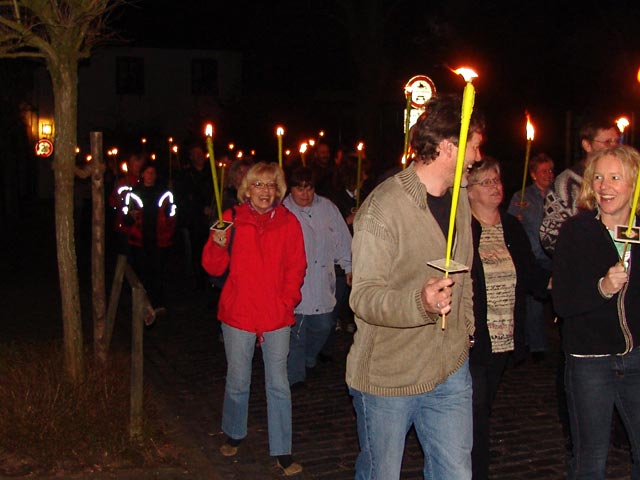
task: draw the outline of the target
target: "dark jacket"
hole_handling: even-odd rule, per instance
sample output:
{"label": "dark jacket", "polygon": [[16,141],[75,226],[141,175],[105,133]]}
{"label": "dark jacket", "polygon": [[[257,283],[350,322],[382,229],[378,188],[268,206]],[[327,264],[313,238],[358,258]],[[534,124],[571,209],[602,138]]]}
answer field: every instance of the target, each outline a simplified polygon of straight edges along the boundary
{"label": "dark jacket", "polygon": [[[551,273],[537,265],[526,233],[517,218],[505,212],[501,212],[501,221],[503,228],[505,242],[515,267],[517,278],[515,292],[514,323],[514,359],[517,363],[525,358],[526,354],[524,332],[524,320],[526,313],[526,294],[531,293],[539,298],[547,297],[546,288]],[[478,250],[482,228],[481,224],[473,217],[472,222],[472,230],[474,246],[474,255],[471,273],[473,284],[475,327],[475,342],[470,354],[470,360],[472,364],[480,365],[489,361],[491,353],[491,343],[487,323],[487,303],[486,288],[483,265]]]}
{"label": "dark jacket", "polygon": [[626,353],[638,345],[640,338],[640,245],[630,243],[631,252],[629,281],[619,293],[608,299],[601,295],[598,288],[598,282],[619,259],[617,250],[606,228],[594,211],[584,211],[567,220],[561,228],[554,255],[552,296],[556,312],[563,320],[563,347],[567,354],[605,354]]}

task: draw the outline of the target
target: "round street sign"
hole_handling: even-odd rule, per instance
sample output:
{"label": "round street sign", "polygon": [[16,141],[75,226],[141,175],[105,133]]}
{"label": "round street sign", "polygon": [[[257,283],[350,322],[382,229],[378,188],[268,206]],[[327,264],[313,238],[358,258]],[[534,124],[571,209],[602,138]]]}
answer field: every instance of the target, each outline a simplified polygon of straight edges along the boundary
{"label": "round street sign", "polygon": [[434,95],[436,90],[435,85],[431,79],[424,75],[416,75],[408,81],[405,87],[406,93],[411,92],[411,104],[413,108],[422,109],[428,100]]}
{"label": "round street sign", "polygon": [[47,139],[39,139],[35,147],[35,152],[38,157],[50,157],[53,153],[53,145],[51,141]]}

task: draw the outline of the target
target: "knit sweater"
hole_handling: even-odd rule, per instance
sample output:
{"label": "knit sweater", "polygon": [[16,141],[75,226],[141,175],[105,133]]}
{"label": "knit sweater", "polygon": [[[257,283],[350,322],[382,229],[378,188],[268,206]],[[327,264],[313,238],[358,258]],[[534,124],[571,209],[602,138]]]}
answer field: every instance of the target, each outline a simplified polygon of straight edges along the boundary
{"label": "knit sweater", "polygon": [[[421,290],[430,277],[443,278],[443,272],[429,266],[427,262],[442,259],[446,252],[446,238],[428,206],[426,189],[411,166],[382,183],[369,195],[359,210],[354,223],[353,258],[353,282],[350,304],[355,313],[357,329],[347,360],[346,379],[348,385],[358,391],[383,396],[406,396],[430,391],[460,368],[468,357],[468,336],[474,332],[471,279],[469,272],[450,274],[454,281],[451,310],[446,317],[446,329],[442,329],[442,317],[426,312],[421,301]],[[473,253],[470,214],[466,190],[461,190],[456,219],[456,234],[452,255],[453,260],[471,267]]]}

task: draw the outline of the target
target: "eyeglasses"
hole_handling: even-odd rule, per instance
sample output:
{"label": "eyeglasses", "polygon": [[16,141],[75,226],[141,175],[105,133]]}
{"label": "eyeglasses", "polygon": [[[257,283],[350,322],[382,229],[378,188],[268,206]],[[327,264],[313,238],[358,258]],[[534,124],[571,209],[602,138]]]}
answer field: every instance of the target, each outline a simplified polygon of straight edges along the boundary
{"label": "eyeglasses", "polygon": [[492,179],[486,179],[479,182],[475,182],[470,184],[471,185],[479,185],[486,188],[486,187],[497,186],[501,185],[501,177],[496,177]]}
{"label": "eyeglasses", "polygon": [[251,184],[251,185],[257,189],[261,189],[276,190],[277,186],[277,183],[273,182],[268,183],[260,181],[257,181]]}
{"label": "eyeglasses", "polygon": [[612,138],[610,139],[603,140],[597,139],[593,139],[593,142],[597,142],[608,146],[614,146],[618,144],[618,139],[614,139]]}

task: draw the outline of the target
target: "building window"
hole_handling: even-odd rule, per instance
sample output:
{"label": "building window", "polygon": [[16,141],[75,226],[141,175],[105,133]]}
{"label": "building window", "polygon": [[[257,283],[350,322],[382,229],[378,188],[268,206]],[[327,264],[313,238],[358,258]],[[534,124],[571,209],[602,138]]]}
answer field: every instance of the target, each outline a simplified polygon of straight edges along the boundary
{"label": "building window", "polygon": [[218,62],[213,59],[193,59],[191,66],[191,88],[193,96],[194,95],[218,96]]}
{"label": "building window", "polygon": [[144,94],[144,63],[143,58],[137,57],[118,57],[116,60],[116,94],[140,95]]}

